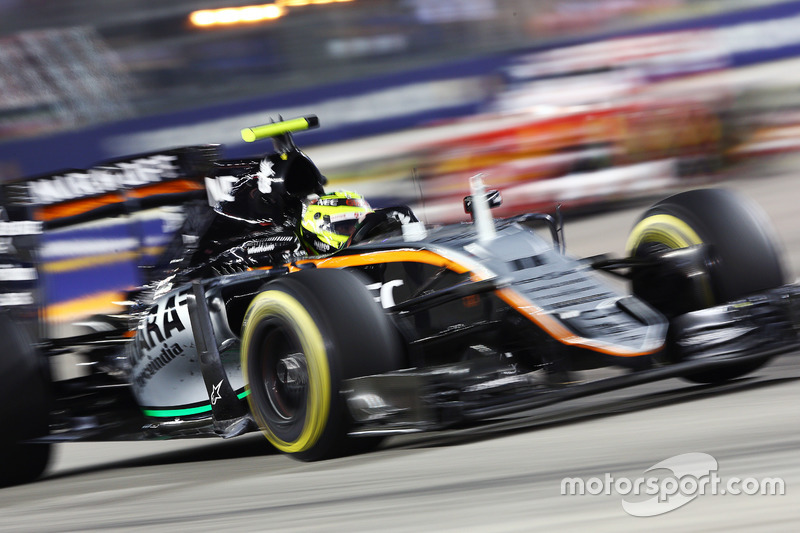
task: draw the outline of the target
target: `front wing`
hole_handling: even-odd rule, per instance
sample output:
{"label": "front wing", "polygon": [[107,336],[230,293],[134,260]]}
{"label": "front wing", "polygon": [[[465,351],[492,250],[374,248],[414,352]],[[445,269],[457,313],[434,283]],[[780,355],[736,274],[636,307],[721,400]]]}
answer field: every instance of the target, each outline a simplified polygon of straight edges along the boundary
{"label": "front wing", "polygon": [[428,368],[404,370],[349,380],[343,388],[349,410],[356,424],[351,434],[358,436],[401,434],[439,429],[553,404],[559,402],[660,380],[725,369],[733,365],[758,366],[777,354],[797,348],[800,323],[800,285],[789,285],[722,305],[684,314],[672,321],[670,349],[663,360],[655,360],[651,367],[605,378],[569,383],[558,382],[539,371],[520,375],[510,365],[469,362]]}

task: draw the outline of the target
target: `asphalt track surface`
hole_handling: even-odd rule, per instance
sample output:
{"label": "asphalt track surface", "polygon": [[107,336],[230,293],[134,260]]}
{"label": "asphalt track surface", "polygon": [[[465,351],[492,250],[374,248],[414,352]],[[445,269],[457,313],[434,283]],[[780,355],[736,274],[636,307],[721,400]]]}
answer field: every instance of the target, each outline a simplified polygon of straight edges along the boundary
{"label": "asphalt track surface", "polygon": [[[59,445],[57,459],[47,476],[36,484],[0,490],[0,531],[386,531],[685,530],[800,531],[800,352],[781,356],[751,376],[719,387],[699,386],[676,379],[609,393],[497,420],[477,428],[390,439],[377,452],[307,465],[271,452],[259,434],[226,441],[207,440]],[[620,494],[575,496],[561,495],[561,480],[566,477],[642,477],[646,469],[669,457],[690,452],[710,453],[719,463],[719,478],[782,478],[785,495],[701,495],[682,507],[657,517],[639,518],[624,513]],[[757,200],[771,215],[797,274],[800,260],[800,183],[789,170],[778,175],[736,180],[725,184]],[[626,235],[642,206],[567,223],[567,240],[573,254],[621,253]]]}

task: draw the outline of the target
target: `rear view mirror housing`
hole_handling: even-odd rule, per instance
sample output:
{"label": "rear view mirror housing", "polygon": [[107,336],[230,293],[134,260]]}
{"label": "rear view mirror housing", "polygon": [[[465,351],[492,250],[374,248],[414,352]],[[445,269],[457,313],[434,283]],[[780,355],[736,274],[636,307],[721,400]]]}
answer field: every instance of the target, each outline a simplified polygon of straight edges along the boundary
{"label": "rear view mirror housing", "polygon": [[[502,205],[502,197],[499,190],[490,190],[486,192],[486,201],[490,208],[498,207]],[[463,202],[464,208],[465,213],[472,215],[473,198],[472,195],[464,196]]]}

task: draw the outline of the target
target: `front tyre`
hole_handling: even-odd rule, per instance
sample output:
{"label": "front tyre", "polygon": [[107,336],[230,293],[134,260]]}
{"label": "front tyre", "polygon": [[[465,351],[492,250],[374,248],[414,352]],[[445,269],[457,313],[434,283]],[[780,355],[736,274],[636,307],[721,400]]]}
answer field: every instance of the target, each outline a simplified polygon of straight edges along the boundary
{"label": "front tyre", "polygon": [[[774,238],[776,233],[763,212],[758,206],[733,192],[720,189],[702,189],[680,193],[660,201],[646,211],[632,230],[627,243],[628,254],[633,257],[646,257],[653,252],[685,248],[696,245],[708,245],[710,257],[701,285],[702,289],[692,295],[682,294],[683,298],[693,300],[679,304],[688,310],[696,310],[724,303],[761,291],[781,286],[787,281],[779,247]],[[703,383],[720,383],[747,374],[764,364],[768,358],[753,362],[734,364],[690,375],[687,380]],[[642,295],[648,291],[648,279],[638,279],[633,282],[633,294]]]}
{"label": "front tyre", "polygon": [[398,369],[401,364],[401,350],[396,332],[382,310],[356,275],[343,270],[315,269],[295,273],[270,283],[251,302],[244,320],[242,340],[242,364],[251,412],[266,438],[280,451],[303,460],[317,460],[343,454],[356,448],[347,436],[350,421],[341,391],[343,380]]}

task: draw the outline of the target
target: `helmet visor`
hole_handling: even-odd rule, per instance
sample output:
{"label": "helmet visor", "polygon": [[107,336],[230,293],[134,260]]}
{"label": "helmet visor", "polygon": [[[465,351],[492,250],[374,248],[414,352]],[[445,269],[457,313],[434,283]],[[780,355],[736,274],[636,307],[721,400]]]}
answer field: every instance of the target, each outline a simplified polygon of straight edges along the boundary
{"label": "helmet visor", "polygon": [[325,230],[340,236],[350,237],[353,233],[356,226],[366,213],[361,210],[350,212],[333,214],[325,217],[326,221]]}
{"label": "helmet visor", "polygon": [[351,237],[361,217],[352,219],[339,221],[335,222],[331,222],[330,226],[333,233],[344,236]]}

